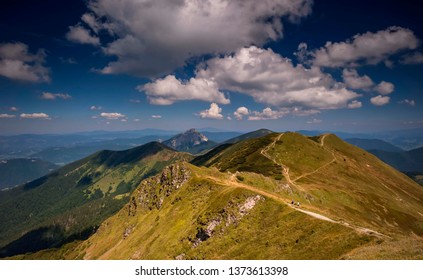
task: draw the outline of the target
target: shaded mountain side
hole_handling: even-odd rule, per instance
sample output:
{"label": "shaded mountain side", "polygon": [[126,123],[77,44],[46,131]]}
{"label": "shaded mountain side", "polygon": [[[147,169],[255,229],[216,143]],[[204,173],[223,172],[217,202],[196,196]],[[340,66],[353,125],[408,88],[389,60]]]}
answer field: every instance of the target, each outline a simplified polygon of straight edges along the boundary
{"label": "shaded mountain side", "polygon": [[[232,172],[239,171],[247,171],[254,172],[273,177],[282,178],[281,168],[277,164],[266,158],[261,153],[261,148],[266,146],[272,143],[273,139],[271,136],[265,136],[263,137],[249,139],[233,144],[224,144],[205,154],[196,158],[191,162],[194,164],[209,167],[217,167],[221,172],[228,171]],[[276,135],[275,133],[271,135]]]}
{"label": "shaded mountain side", "polygon": [[423,147],[422,147],[408,151],[407,152],[408,155],[412,157],[414,162],[415,162],[417,169],[422,175],[423,173]]}
{"label": "shaded mountain side", "polygon": [[210,151],[202,155],[197,156],[190,162],[193,164],[199,166],[206,166],[208,162],[212,161],[213,158],[223,151],[231,146],[233,144],[227,143],[229,144],[222,144],[218,146]]}
{"label": "shaded mountain side", "polygon": [[403,172],[410,172],[419,171],[423,172],[423,164],[420,159],[417,161],[411,153],[405,152],[390,152],[379,150],[369,150],[369,152],[373,154],[386,163],[399,170]]}
{"label": "shaded mountain side", "polygon": [[231,143],[231,144],[244,140],[262,137],[263,136],[273,133],[273,131],[266,129],[260,129],[255,131],[240,135],[225,141],[224,144]]}
{"label": "shaded mountain side", "polygon": [[386,163],[403,172],[409,173],[412,172],[417,172],[423,175],[423,147],[415,149],[409,151],[397,152],[391,152],[379,150],[368,150],[379,158]]}
{"label": "shaded mountain side", "polygon": [[[421,259],[423,254],[423,189],[405,175],[386,164],[373,155],[330,134],[312,137],[306,137],[297,133],[274,133],[260,138],[245,140],[232,145],[224,145],[192,161],[202,166],[195,166],[188,163],[178,163],[164,168],[160,174],[142,181],[133,193],[125,207],[105,221],[89,239],[56,249],[15,258],[115,259],[339,259],[352,258]],[[300,207],[291,205],[291,200],[300,203]]]}
{"label": "shaded mountain side", "polygon": [[[157,141],[158,137],[162,139],[166,139],[179,132],[176,131],[169,131],[154,129],[144,129],[142,130],[114,131],[98,131],[82,132],[67,134],[26,134],[6,136],[0,134],[0,156],[6,158],[29,157],[34,157],[34,154],[50,148],[59,147],[93,146],[108,146],[111,144],[125,145],[129,144],[128,148],[135,147],[131,144],[141,145],[153,141]],[[156,136],[152,140],[150,136]],[[109,149],[116,149],[115,146]],[[99,147],[97,151],[103,149]],[[53,160],[46,160],[54,162]]]}
{"label": "shaded mountain side", "polygon": [[[272,131],[265,129],[262,129],[255,131],[237,136],[228,140],[202,155],[199,155],[190,162],[195,165],[200,165],[209,166],[213,160],[214,157],[219,155],[220,153],[234,144],[241,141],[246,140],[258,138],[273,133]],[[254,152],[254,145],[250,149],[250,153]],[[261,141],[251,141],[251,143],[258,143]]]}
{"label": "shaded mountain side", "polygon": [[412,179],[417,183],[421,185],[422,187],[423,185],[423,173],[417,172],[406,172],[408,173],[404,173]]}
{"label": "shaded mountain side", "polygon": [[16,159],[0,160],[0,189],[16,186],[38,178],[49,173],[58,168],[58,166],[50,162],[45,161],[33,158],[20,158]]}
{"label": "shaded mountain side", "polygon": [[423,183],[420,177],[423,175],[423,147],[415,149],[408,151],[404,151],[397,147],[387,142],[381,140],[375,139],[346,139],[345,141],[366,150],[376,156],[384,162],[390,165],[396,169],[407,174],[411,178],[421,185],[423,185]]}
{"label": "shaded mountain side", "polygon": [[402,152],[404,151],[400,148],[395,146],[385,141],[377,139],[371,139],[353,138],[352,138],[345,139],[346,142],[356,146],[367,151],[373,150],[377,150],[389,152]]}
{"label": "shaded mountain side", "polygon": [[244,133],[236,132],[221,132],[207,131],[199,130],[199,132],[203,134],[205,136],[211,141],[213,141],[217,143],[220,143],[228,140],[229,139],[242,135]]}
{"label": "shaded mountain side", "polygon": [[403,150],[409,150],[418,148],[423,146],[423,128],[416,128],[412,129],[408,129],[388,131],[381,132],[363,133],[352,133],[337,131],[310,131],[304,130],[296,131],[302,134],[308,136],[315,136],[325,134],[335,134],[342,139],[360,138],[361,139],[377,139],[382,140],[402,149]]}
{"label": "shaded mountain side", "polygon": [[164,135],[160,136],[156,135],[151,135],[138,138],[121,139],[119,138],[111,140],[104,140],[79,144],[64,146],[52,147],[48,148],[36,153],[32,154],[31,156],[59,164],[65,164],[81,159],[101,150],[108,150],[119,151],[128,149],[148,143],[148,142],[157,141],[171,137]]}
{"label": "shaded mountain side", "polygon": [[47,247],[55,247],[79,237],[86,237],[87,233],[91,234],[101,223],[105,219],[120,209],[129,200],[129,195],[141,180],[159,172],[167,165],[180,160],[190,160],[190,155],[179,153],[157,142],[153,142],[129,150],[117,152],[109,151],[101,151],[86,158],[63,167],[48,175],[14,189],[0,193],[0,245],[0,255],[5,256],[39,250],[39,247],[33,248],[36,243],[43,244]]}
{"label": "shaded mountain side", "polygon": [[194,154],[200,153],[200,152],[211,149],[217,145],[217,142],[211,141],[205,136],[196,130],[194,129],[190,129],[167,140],[162,143],[169,147],[178,151],[187,152]]}

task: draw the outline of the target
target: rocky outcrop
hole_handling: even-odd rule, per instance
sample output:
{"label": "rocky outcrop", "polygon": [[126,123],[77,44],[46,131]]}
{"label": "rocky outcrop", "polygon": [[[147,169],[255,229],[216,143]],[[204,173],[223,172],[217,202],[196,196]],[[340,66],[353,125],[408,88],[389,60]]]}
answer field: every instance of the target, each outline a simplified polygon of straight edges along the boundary
{"label": "rocky outcrop", "polygon": [[[214,215],[210,216],[214,218],[209,219],[206,223],[200,221],[200,226],[198,230],[194,239],[192,239],[193,247],[197,247],[201,242],[205,241],[211,237],[219,230],[222,232],[229,226],[237,223],[246,215],[253,209],[260,200],[264,200],[265,198],[259,195],[249,197],[242,203],[237,203],[229,202],[227,206],[219,212]],[[222,221],[226,221],[223,225]]]}
{"label": "rocky outcrop", "polygon": [[140,185],[134,193],[128,206],[128,215],[135,215],[138,208],[151,210],[155,208],[160,209],[166,197],[167,197],[174,191],[180,188],[183,184],[189,180],[191,172],[185,167],[183,163],[178,163],[165,167],[161,173],[151,178],[142,181]]}
{"label": "rocky outcrop", "polygon": [[134,225],[130,225],[128,226],[124,229],[123,238],[124,239],[125,239],[134,231],[135,227]]}

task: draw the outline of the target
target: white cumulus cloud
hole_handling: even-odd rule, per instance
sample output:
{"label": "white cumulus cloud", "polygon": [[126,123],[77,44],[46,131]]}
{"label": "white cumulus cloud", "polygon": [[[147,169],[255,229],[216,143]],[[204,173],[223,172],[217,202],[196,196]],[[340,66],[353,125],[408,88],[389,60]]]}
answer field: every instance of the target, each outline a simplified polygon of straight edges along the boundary
{"label": "white cumulus cloud", "polygon": [[321,119],[313,118],[312,120],[308,121],[307,120],[307,124],[317,124],[322,123],[322,120]]}
{"label": "white cumulus cloud", "polygon": [[114,120],[123,118],[127,117],[125,115],[120,113],[114,112],[110,113],[106,112],[103,112],[99,115],[102,117],[110,120]]}
{"label": "white cumulus cloud", "polygon": [[72,97],[72,96],[66,93],[59,93],[43,92],[40,97],[41,99],[48,100],[65,99],[63,100],[71,99]]}
{"label": "white cumulus cloud", "polygon": [[5,114],[0,114],[0,119],[15,118],[16,116],[17,115]]}
{"label": "white cumulus cloud", "polygon": [[421,52],[416,52],[409,54],[405,54],[400,61],[403,64],[419,64],[423,63],[423,53]]}
{"label": "white cumulus cloud", "polygon": [[92,105],[90,108],[90,110],[102,110],[102,106],[98,106]]}
{"label": "white cumulus cloud", "polygon": [[358,72],[354,69],[344,69],[342,73],[342,75],[344,82],[347,86],[348,88],[355,89],[368,89],[374,85],[374,83],[370,77],[366,75],[362,76],[359,76]]}
{"label": "white cumulus cloud", "polygon": [[375,88],[376,91],[381,94],[384,95],[392,93],[394,90],[394,85],[392,83],[383,81],[379,83]]}
{"label": "white cumulus cloud", "polygon": [[312,0],[295,0],[285,1],[263,0],[259,1],[253,0],[234,1],[230,0],[202,0],[169,1],[161,0],[92,0],[87,3],[89,11],[82,16],[82,21],[79,25],[71,27],[72,37],[68,32],[68,36],[82,43],[99,44],[98,38],[88,32],[82,25],[84,24],[96,34],[110,34],[109,43],[102,48],[105,54],[116,57],[115,61],[111,62],[99,71],[106,74],[115,73],[127,73],[140,76],[155,76],[168,73],[183,65],[187,59],[205,54],[226,53],[251,44],[261,46],[269,41],[283,38],[283,26],[281,18],[285,18],[289,21],[297,21],[311,13]]}
{"label": "white cumulus cloud", "polygon": [[28,114],[26,113],[22,113],[21,115],[20,113],[20,118],[25,119],[42,119],[51,120],[51,118],[48,114],[44,113],[32,113]]}
{"label": "white cumulus cloud", "polygon": [[221,114],[222,110],[216,103],[211,103],[210,106],[210,108],[200,112],[199,115],[201,118],[218,119],[223,119],[223,115]]}
{"label": "white cumulus cloud", "polygon": [[363,107],[362,106],[362,102],[357,100],[354,100],[348,104],[347,107],[347,108],[351,109],[355,109]]}
{"label": "white cumulus cloud", "polygon": [[154,119],[160,119],[163,117],[160,115],[152,115],[151,117]]}
{"label": "white cumulus cloud", "polygon": [[144,91],[147,96],[150,103],[157,105],[170,105],[177,101],[190,100],[199,100],[224,104],[230,103],[229,99],[227,99],[223,93],[218,90],[218,85],[213,80],[203,79],[196,79],[192,78],[186,82],[180,82],[174,75],[169,75],[162,79],[158,79],[152,82],[136,88],[140,91]]}
{"label": "white cumulus cloud", "polygon": [[388,104],[390,101],[390,97],[388,96],[377,95],[379,96],[372,97],[370,100],[373,105],[378,106],[382,106]]}
{"label": "white cumulus cloud", "polygon": [[44,65],[46,55],[44,50],[40,49],[34,54],[30,53],[27,45],[19,42],[14,43],[0,43],[0,75],[13,80],[29,82],[50,82],[49,70]]}
{"label": "white cumulus cloud", "polygon": [[331,76],[324,73],[317,67],[313,67],[309,69],[301,65],[294,66],[291,60],[283,57],[269,49],[267,50],[255,47],[239,49],[235,54],[226,56],[221,58],[214,58],[209,60],[200,68],[197,71],[195,79],[203,79],[215,82],[216,86],[219,90],[228,90],[249,95],[254,98],[256,102],[278,107],[303,107],[319,109],[334,109],[346,107],[348,102],[360,96],[356,93],[346,89],[343,85],[333,80]]}
{"label": "white cumulus cloud", "polygon": [[70,41],[76,42],[77,43],[95,45],[100,45],[100,39],[96,36],[91,34],[89,30],[79,25],[75,25],[77,26],[70,26],[69,29],[68,33],[66,34],[66,38]]}
{"label": "white cumulus cloud", "polygon": [[240,107],[233,113],[236,119],[238,120],[242,120],[243,118],[243,116],[248,116],[250,113],[248,109],[249,108],[244,107]]}
{"label": "white cumulus cloud", "polygon": [[289,110],[288,109],[276,110],[272,110],[271,108],[267,107],[261,112],[257,111],[253,111],[251,116],[248,117],[248,120],[256,121],[259,120],[272,120],[281,118],[289,114]]}
{"label": "white cumulus cloud", "polygon": [[312,64],[317,66],[330,67],[353,67],[365,64],[376,64],[387,59],[392,55],[401,51],[416,49],[419,44],[419,40],[410,29],[395,26],[391,26],[384,30],[381,30],[374,33],[370,32],[355,35],[353,38],[343,42],[328,42],[321,48],[310,53],[312,57]]}
{"label": "white cumulus cloud", "polygon": [[415,100],[405,99],[403,100],[402,100],[398,103],[400,104],[404,104],[414,107],[416,103]]}

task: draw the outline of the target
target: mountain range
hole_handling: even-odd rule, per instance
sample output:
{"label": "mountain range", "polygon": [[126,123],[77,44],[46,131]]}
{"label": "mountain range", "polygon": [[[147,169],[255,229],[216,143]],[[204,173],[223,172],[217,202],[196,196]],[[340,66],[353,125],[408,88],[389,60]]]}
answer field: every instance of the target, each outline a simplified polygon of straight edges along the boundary
{"label": "mountain range", "polygon": [[423,147],[405,151],[389,143],[382,140],[374,139],[364,139],[354,138],[352,139],[346,139],[345,141],[364,149],[373,154],[386,163],[406,174],[409,176],[422,186],[423,184],[423,160],[422,162],[423,154]]}
{"label": "mountain range", "polygon": [[175,150],[156,142],[120,152],[103,151],[61,168],[47,176],[20,187],[0,193],[0,255],[21,259],[399,259],[423,259],[423,188],[406,176],[364,150],[345,142],[331,133],[308,137],[295,132],[276,133],[260,131],[256,137],[243,136],[239,141],[230,141],[197,156]]}
{"label": "mountain range", "polygon": [[0,192],[0,249],[0,256],[5,256],[36,251],[47,248],[56,247],[76,239],[85,238],[94,232],[103,220],[122,208],[129,200],[130,193],[138,186],[142,179],[146,178],[158,173],[166,166],[179,160],[190,159],[188,154],[179,153],[157,142],[153,142],[125,151],[101,151],[81,160],[74,162],[56,170],[49,174],[31,182],[9,190]]}
{"label": "mountain range", "polygon": [[0,190],[5,188],[9,188],[31,181],[40,177],[58,168],[58,166],[50,162],[45,161],[35,158],[19,158],[17,159],[6,159],[0,160]]}

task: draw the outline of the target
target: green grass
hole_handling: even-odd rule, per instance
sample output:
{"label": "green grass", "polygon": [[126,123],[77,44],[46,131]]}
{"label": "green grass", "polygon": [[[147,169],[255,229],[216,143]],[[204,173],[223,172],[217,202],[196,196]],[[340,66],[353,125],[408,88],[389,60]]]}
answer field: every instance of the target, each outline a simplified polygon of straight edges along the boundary
{"label": "green grass", "polygon": [[298,133],[287,132],[283,134],[280,140],[276,141],[276,145],[271,149],[268,152],[277,162],[285,166],[289,167],[291,178],[293,179],[305,173],[312,172],[318,168],[330,162],[333,158],[331,152],[320,146],[320,144]]}
{"label": "green grass", "polygon": [[356,249],[351,252],[346,254],[342,257],[343,259],[374,260],[422,260],[423,258],[423,239],[413,236],[415,237],[411,237],[397,240],[393,240],[381,242],[376,242],[371,245]]}
{"label": "green grass", "polygon": [[216,167],[223,172],[228,171],[233,173],[237,171],[253,172],[273,177],[281,175],[281,168],[260,153],[262,149],[273,142],[273,138],[277,134],[273,133],[259,138],[248,139],[231,145],[219,146],[217,152],[213,151],[197,159],[193,160],[193,163],[197,165],[210,167],[211,166]]}
{"label": "green grass", "polygon": [[[175,180],[168,171],[146,180],[128,198],[129,202],[120,211],[103,222],[95,234],[85,241],[32,255],[34,258],[101,259],[173,259],[178,256],[188,259],[396,259],[421,259],[422,253],[423,219],[423,189],[408,177],[380,161],[374,156],[331,135],[309,138],[293,133],[278,134],[274,133],[260,138],[245,140],[235,144],[221,147],[193,161],[197,166],[186,163],[178,163],[189,171],[189,181],[178,187],[172,185]],[[324,215],[340,223],[335,223],[324,221],[295,210],[287,205],[292,199],[301,202],[301,209]],[[241,214],[243,205],[258,195],[262,198],[246,214]],[[357,227],[365,227],[388,236],[362,233]],[[134,173],[124,178],[136,178],[140,171],[135,168],[118,174]],[[203,236],[212,223],[217,223],[208,239]],[[289,168],[290,182],[282,173],[282,166]],[[260,153],[264,148],[271,159]],[[153,166],[157,167],[164,162],[157,161]],[[77,172],[79,177],[85,173],[81,170]],[[195,242],[199,237],[203,238],[203,242]],[[344,226],[341,222],[347,223],[351,226]],[[121,185],[122,179],[116,183]],[[31,258],[30,254],[23,258]]]}
{"label": "green grass", "polygon": [[[251,191],[233,187],[229,184],[219,184],[209,178],[224,180],[231,176],[215,171],[187,165],[193,172],[190,181],[164,199],[161,209],[151,208],[137,209],[136,216],[129,215],[127,207],[106,221],[93,237],[75,247],[79,258],[136,259],[173,259],[182,253],[186,259],[337,259],[355,248],[371,243],[374,238],[360,234],[351,229],[340,225],[318,220],[290,208],[283,203],[264,197],[244,216],[239,215],[239,209],[248,198],[258,195]],[[220,224],[215,228],[212,236],[194,248],[193,244],[200,229],[206,229],[212,220],[219,220]],[[123,234],[127,227],[133,230],[129,236],[124,239]],[[251,179],[251,175],[243,173],[247,181]],[[227,225],[228,217],[237,217]],[[67,257],[74,258],[75,254]]]}
{"label": "green grass", "polygon": [[[74,239],[86,238],[85,232],[92,232],[106,219],[118,211],[128,202],[129,196],[123,195],[129,193],[137,187],[142,179],[160,172],[165,166],[179,160],[191,159],[188,155],[169,150],[161,145],[152,143],[126,151],[119,152],[103,151],[79,161],[68,165],[49,175],[15,189],[0,194],[0,256],[5,256],[59,246]],[[46,228],[50,231],[54,231],[53,238],[45,239],[42,228]]]}

